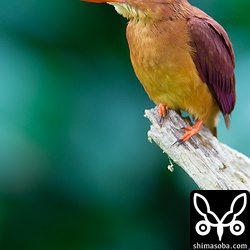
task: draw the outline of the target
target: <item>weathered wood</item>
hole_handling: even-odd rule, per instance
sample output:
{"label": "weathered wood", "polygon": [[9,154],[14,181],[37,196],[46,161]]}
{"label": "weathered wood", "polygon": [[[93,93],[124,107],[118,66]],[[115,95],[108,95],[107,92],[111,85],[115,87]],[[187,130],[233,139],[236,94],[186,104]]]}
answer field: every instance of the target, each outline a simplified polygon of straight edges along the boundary
{"label": "weathered wood", "polygon": [[186,143],[179,145],[176,142],[184,132],[181,128],[191,125],[190,118],[182,118],[179,114],[174,111],[169,110],[166,118],[162,127],[160,127],[159,122],[158,108],[156,107],[150,110],[145,110],[145,116],[150,120],[152,124],[148,134],[149,141],[153,141],[177,164],[188,174],[201,189],[212,190],[218,189],[223,190],[227,189],[242,190],[246,190],[250,191],[250,159],[246,156],[222,143],[215,137],[211,133],[207,128],[203,126],[199,134],[193,137]]}

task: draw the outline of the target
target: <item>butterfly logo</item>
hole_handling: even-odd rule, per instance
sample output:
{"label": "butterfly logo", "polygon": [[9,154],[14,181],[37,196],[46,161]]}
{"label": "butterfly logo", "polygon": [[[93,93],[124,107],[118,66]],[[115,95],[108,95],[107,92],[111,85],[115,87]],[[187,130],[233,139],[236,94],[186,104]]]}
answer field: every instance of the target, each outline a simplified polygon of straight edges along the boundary
{"label": "butterfly logo", "polygon": [[[202,195],[196,192],[193,197],[193,203],[196,211],[204,218],[198,222],[195,227],[196,232],[202,236],[208,235],[211,230],[211,226],[217,228],[217,233],[219,241],[221,242],[225,227],[229,227],[230,231],[233,235],[238,236],[243,234],[245,230],[245,226],[243,222],[236,218],[245,210],[247,203],[247,196],[245,192],[235,197],[232,202],[229,210],[223,215],[221,219],[212,211],[211,211],[209,203],[207,199]],[[243,205],[239,208],[240,200],[243,199]],[[230,219],[231,218],[230,222],[224,222]],[[200,205],[203,205],[199,207],[198,200]],[[205,212],[204,210],[204,204],[205,206]],[[237,203],[237,207],[235,206]]]}

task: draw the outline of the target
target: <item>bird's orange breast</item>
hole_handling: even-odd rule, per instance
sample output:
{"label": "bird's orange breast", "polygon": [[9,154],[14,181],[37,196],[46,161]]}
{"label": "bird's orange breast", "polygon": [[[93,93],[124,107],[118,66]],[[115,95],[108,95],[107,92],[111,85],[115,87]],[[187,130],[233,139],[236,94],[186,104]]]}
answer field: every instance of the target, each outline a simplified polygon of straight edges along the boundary
{"label": "bird's orange breast", "polygon": [[215,101],[206,84],[200,78],[192,58],[193,51],[189,44],[189,36],[186,24],[183,20],[173,20],[161,21],[160,25],[155,22],[129,22],[127,29],[127,38],[129,45],[132,64],[136,74],[149,96],[156,104],[162,103],[171,109],[176,110],[183,110],[191,114],[196,119],[214,122],[215,118],[219,113],[219,109]]}

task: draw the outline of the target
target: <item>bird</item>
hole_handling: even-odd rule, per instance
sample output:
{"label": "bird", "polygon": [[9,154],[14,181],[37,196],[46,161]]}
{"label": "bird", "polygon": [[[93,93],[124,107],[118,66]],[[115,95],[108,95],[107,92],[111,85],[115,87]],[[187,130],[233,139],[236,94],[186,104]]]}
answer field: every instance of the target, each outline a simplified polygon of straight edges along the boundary
{"label": "bird", "polygon": [[194,124],[184,128],[185,132],[177,141],[180,145],[185,142],[198,133],[203,125],[209,128],[213,135],[217,137],[217,128],[220,111],[223,115],[227,129],[230,125],[230,117],[235,105],[236,99],[236,92],[235,87],[236,81],[234,72],[235,68],[234,52],[232,44],[226,31],[220,24],[207,14],[198,8],[192,5],[186,0],[82,0],[86,2],[105,3],[113,5],[117,13],[129,20],[126,29],[126,37],[129,45],[130,57],[134,71],[149,97],[158,107],[161,125],[167,114],[167,110],[185,111],[193,117]]}

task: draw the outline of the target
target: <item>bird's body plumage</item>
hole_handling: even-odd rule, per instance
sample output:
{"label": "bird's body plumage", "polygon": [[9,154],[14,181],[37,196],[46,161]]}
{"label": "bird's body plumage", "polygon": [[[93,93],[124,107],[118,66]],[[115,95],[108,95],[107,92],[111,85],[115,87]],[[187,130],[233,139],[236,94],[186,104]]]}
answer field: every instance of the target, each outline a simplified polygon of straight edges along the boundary
{"label": "bird's body plumage", "polygon": [[[167,21],[162,21],[160,27],[153,22],[146,25],[143,23],[136,23],[138,24],[129,23],[127,29],[127,35],[130,51],[130,55],[133,67],[138,78],[151,99],[157,104],[162,103],[171,109],[176,110],[183,110],[194,116],[194,120],[205,120],[210,129],[214,130],[216,120],[219,110],[213,97],[207,86],[200,78],[194,62],[192,58],[193,49],[189,44],[189,39],[187,27],[182,21],[178,19],[174,21],[168,19]],[[147,38],[139,42],[139,38],[141,34]],[[176,32],[177,27],[182,36],[179,36]],[[183,39],[188,42],[183,43]]]}
{"label": "bird's body plumage", "polygon": [[[227,127],[229,127],[229,117],[235,105],[235,87],[234,64],[234,54],[231,43],[224,29],[214,20],[205,13],[188,3],[187,0],[160,0],[156,1],[148,0],[115,0],[109,4],[114,5],[118,13],[129,19],[126,33],[130,51],[130,55],[133,67],[136,74],[150,98],[157,104],[162,104],[173,110],[182,110],[187,112],[193,116],[195,120],[203,121],[215,135],[219,111],[223,113]],[[106,0],[92,0],[100,2]]]}

